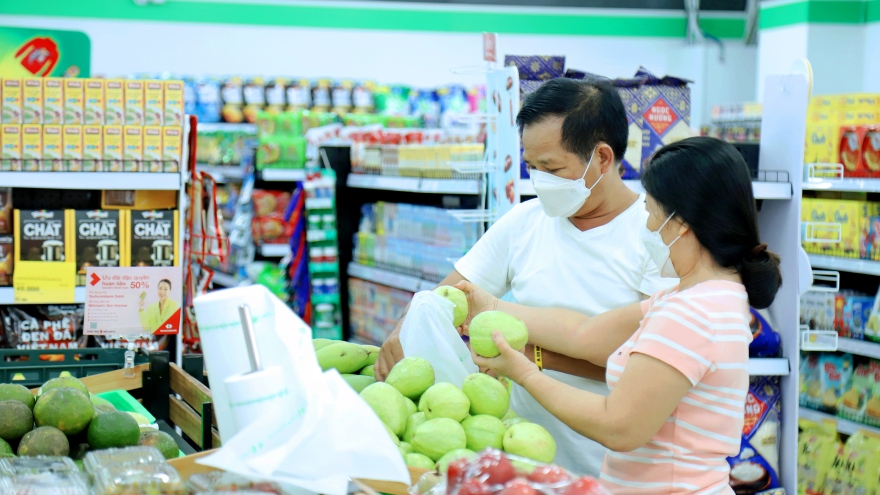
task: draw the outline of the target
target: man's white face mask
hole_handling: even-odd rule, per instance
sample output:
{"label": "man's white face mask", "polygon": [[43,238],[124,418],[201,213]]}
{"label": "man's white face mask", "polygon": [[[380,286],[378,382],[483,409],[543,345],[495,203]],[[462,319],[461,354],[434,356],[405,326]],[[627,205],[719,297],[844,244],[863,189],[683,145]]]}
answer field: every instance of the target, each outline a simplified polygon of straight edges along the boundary
{"label": "man's white face mask", "polygon": [[590,188],[586,187],[584,179],[593,159],[596,151],[595,147],[586,166],[584,173],[580,179],[566,179],[543,171],[531,170],[530,175],[531,181],[544,211],[550,217],[569,217],[575,214],[584,204],[589,197],[592,190],[601,179],[604,174],[600,176]]}

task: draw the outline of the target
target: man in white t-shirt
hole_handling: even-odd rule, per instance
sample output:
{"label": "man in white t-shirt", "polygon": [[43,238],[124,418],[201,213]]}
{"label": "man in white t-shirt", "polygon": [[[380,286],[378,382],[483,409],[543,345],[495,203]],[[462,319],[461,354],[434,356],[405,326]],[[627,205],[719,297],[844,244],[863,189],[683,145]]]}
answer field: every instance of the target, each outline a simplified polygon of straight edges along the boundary
{"label": "man in white t-shirt", "polygon": [[[623,105],[616,89],[606,81],[579,81],[555,78],[528,96],[517,117],[525,158],[539,200],[524,201],[499,219],[461,260],[440,285],[451,285],[465,279],[500,297],[510,292],[517,303],[530,306],[568,308],[591,316],[634,303],[677,281],[661,278],[639,237],[647,218],[643,197],[630,190],[619,177],[618,168],[627,146],[628,128]],[[578,474],[598,475],[606,449],[573,431],[539,405],[523,388],[513,385],[511,408],[519,415],[548,429],[557,442],[556,463]],[[603,368],[562,355],[543,351],[543,370],[557,379],[578,388],[607,395]],[[384,379],[392,365],[404,357],[398,340],[400,322],[382,347],[375,369],[377,379]],[[524,353],[534,360],[534,348],[528,345]]]}

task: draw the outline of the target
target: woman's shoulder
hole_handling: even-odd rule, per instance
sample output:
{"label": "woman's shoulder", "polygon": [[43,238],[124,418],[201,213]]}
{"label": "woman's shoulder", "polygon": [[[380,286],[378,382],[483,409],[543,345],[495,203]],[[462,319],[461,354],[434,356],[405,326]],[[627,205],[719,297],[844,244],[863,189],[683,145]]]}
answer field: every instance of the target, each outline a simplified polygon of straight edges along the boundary
{"label": "woman's shoulder", "polygon": [[659,292],[651,298],[646,316],[665,316],[682,324],[696,325],[710,332],[722,328],[728,328],[729,324],[743,325],[746,329],[749,322],[749,312],[748,297],[743,286],[734,282],[712,280],[701,283],[681,291],[678,286]]}

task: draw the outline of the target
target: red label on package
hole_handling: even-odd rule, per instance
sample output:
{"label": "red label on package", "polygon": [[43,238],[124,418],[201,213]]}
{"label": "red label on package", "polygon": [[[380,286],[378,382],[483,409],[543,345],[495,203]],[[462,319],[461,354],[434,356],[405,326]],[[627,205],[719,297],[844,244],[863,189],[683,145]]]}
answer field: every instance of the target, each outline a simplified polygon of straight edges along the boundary
{"label": "red label on package", "polygon": [[746,397],[744,422],[743,431],[744,436],[748,436],[756,426],[764,415],[767,408],[767,404],[758,398],[750,391]]}
{"label": "red label on package", "polygon": [[679,118],[675,111],[661,98],[651,105],[643,114],[645,120],[657,133],[661,135],[671,126],[676,122]]}

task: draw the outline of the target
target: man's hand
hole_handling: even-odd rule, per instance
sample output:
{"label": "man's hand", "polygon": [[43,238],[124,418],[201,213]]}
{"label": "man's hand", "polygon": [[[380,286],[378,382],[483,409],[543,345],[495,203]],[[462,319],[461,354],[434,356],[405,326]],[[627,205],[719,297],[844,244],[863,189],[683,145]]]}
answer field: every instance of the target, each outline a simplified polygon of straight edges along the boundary
{"label": "man's hand", "polygon": [[380,351],[374,366],[374,375],[377,381],[384,381],[388,374],[395,364],[404,358],[404,354],[399,340],[400,326],[399,324],[388,337],[381,347]]}

